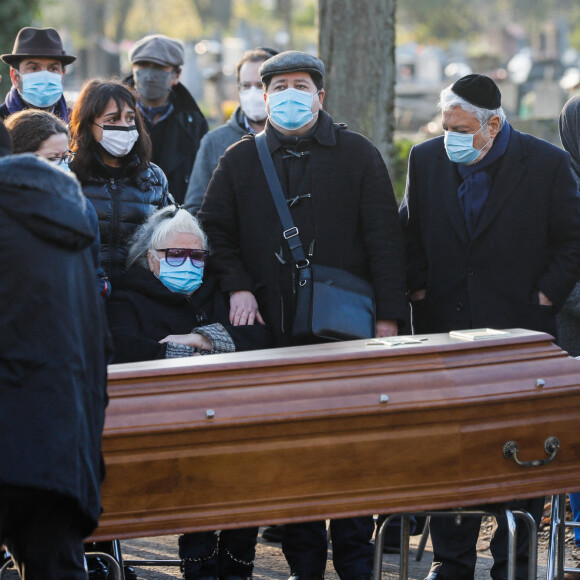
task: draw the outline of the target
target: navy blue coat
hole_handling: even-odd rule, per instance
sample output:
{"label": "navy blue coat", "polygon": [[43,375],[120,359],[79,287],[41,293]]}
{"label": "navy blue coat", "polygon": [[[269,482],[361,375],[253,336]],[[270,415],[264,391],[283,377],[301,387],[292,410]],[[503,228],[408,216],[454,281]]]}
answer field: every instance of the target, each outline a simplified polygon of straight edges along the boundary
{"label": "navy blue coat", "polygon": [[84,531],[88,535],[96,525],[100,510],[100,485],[102,477],[100,454],[106,402],[105,320],[104,305],[95,285],[95,271],[90,246],[94,239],[94,232],[85,213],[86,204],[77,181],[68,174],[30,153],[0,158],[0,302],[0,444],[1,448],[0,485],[22,486],[61,493],[75,500],[84,518]]}
{"label": "navy blue coat", "polygon": [[[570,158],[567,153],[544,141],[512,129],[508,148],[494,176],[490,193],[472,238],[468,234],[457,193],[461,180],[455,164],[448,160],[441,136],[413,147],[410,155],[406,194],[400,212],[405,238],[409,292],[426,288],[426,299],[412,304],[414,329],[416,333],[444,332],[454,329],[489,327],[500,328],[521,327],[556,334],[555,313],[564,302],[580,276],[580,199],[570,168]],[[554,307],[538,305],[538,289],[554,303]]]}

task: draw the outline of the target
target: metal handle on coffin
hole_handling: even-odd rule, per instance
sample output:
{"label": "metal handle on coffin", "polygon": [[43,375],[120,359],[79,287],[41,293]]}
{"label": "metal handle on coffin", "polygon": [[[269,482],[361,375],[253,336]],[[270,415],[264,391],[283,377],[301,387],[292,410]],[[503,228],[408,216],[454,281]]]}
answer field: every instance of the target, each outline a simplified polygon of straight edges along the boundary
{"label": "metal handle on coffin", "polygon": [[545,465],[551,462],[555,457],[560,447],[560,440],[555,436],[549,436],[544,442],[544,451],[549,457],[542,460],[520,461],[517,456],[519,449],[518,443],[515,441],[509,441],[504,444],[503,449],[503,456],[507,459],[513,458],[518,465],[525,467],[533,467]]}

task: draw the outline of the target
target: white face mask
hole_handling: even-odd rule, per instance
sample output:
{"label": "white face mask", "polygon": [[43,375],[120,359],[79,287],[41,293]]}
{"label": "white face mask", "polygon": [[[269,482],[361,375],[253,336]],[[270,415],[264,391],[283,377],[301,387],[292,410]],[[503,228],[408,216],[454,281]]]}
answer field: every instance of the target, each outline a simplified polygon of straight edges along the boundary
{"label": "white face mask", "polygon": [[103,135],[100,144],[104,149],[114,157],[125,157],[132,149],[139,136],[138,132],[135,125],[127,127],[120,126],[106,125],[101,126],[97,125],[103,129]]}
{"label": "white face mask", "polygon": [[260,122],[265,120],[267,116],[266,105],[264,98],[263,91],[253,86],[239,93],[240,104],[243,111],[247,118],[253,121]]}

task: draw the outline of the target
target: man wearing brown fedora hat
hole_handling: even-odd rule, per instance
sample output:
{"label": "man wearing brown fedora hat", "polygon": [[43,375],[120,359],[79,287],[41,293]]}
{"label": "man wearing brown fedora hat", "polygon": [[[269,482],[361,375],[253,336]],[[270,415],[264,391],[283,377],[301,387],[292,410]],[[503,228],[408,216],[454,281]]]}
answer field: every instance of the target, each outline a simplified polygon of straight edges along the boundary
{"label": "man wearing brown fedora hat", "polygon": [[20,30],[16,38],[12,53],[0,55],[0,59],[10,66],[10,77],[13,85],[4,102],[0,107],[0,118],[4,119],[11,114],[29,108],[36,108],[48,110],[67,122],[69,111],[63,93],[63,78],[66,71],[65,67],[76,60],[76,56],[66,55],[60,35],[54,28],[41,28],[25,27]]}

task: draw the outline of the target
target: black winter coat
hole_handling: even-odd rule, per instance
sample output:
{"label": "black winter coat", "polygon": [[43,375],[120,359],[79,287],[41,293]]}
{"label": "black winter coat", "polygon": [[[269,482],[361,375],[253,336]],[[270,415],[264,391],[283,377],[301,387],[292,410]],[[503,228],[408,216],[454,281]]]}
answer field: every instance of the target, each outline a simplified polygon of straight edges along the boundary
{"label": "black winter coat", "polygon": [[[291,155],[286,152],[270,124],[266,125],[267,142],[285,195],[289,198],[301,197],[290,206],[294,222],[299,229],[302,244],[314,263],[340,268],[373,282],[378,320],[406,318],[404,250],[396,203],[386,166],[377,148],[366,138],[332,122],[330,115],[321,110],[319,121],[311,140],[310,153]],[[292,344],[291,329],[295,305],[294,282],[295,270],[286,240],[282,237],[282,227],[258,155],[252,135],[231,146],[221,158],[208,187],[199,216],[209,237],[213,254],[211,258],[224,292],[247,290],[255,293],[261,313],[272,330],[277,347]]]}
{"label": "black winter coat", "polygon": [[[409,292],[426,288],[426,299],[413,303],[413,320],[416,333],[443,332],[459,329],[487,327],[500,328],[524,328],[556,334],[555,315],[580,277],[580,197],[570,170],[570,157],[566,152],[542,140],[520,133],[512,128],[508,147],[494,176],[490,193],[472,238],[469,237],[458,199],[458,190],[461,180],[455,164],[447,158],[442,136],[413,147],[410,156],[406,196],[400,210],[406,241]],[[554,307],[538,305],[538,289],[554,303]]]}
{"label": "black winter coat", "polygon": [[[169,185],[169,191],[179,204],[183,203],[201,139],[208,131],[208,124],[197,103],[183,84],[179,83],[172,88],[171,95],[174,111],[165,119],[152,126],[144,115],[144,117],[153,147],[151,160],[161,168],[167,177]],[[129,75],[123,82],[134,88],[133,75]]]}
{"label": "black winter coat", "polygon": [[[174,202],[168,191],[167,180],[163,172],[156,165],[152,164],[136,178],[124,177],[112,177],[101,164],[96,175],[82,184],[84,194],[92,203],[98,215],[101,243],[101,265],[108,276],[114,292],[119,278],[126,270],[125,264],[128,253],[130,239],[137,227],[143,223],[151,213]],[[74,172],[74,162],[72,168]]]}
{"label": "black winter coat", "polygon": [[188,334],[196,327],[217,323],[222,324],[232,338],[237,351],[265,348],[271,346],[271,335],[265,327],[258,324],[251,326],[231,326],[229,322],[229,300],[217,287],[216,279],[206,270],[204,274],[204,281],[198,290],[190,296],[170,291],[152,272],[140,266],[134,266],[127,271],[116,288],[107,304],[107,312],[114,345],[114,363],[160,359],[165,358],[167,343],[159,344],[160,340],[171,334]]}
{"label": "black winter coat", "polygon": [[102,478],[100,454],[106,402],[105,318],[103,301],[96,290],[94,265],[89,247],[95,237],[85,213],[86,200],[82,196],[78,181],[30,153],[0,158],[0,302],[3,306],[0,313],[0,485],[22,486],[58,492],[75,500],[83,516],[87,536],[96,525],[100,510],[100,485]]}

